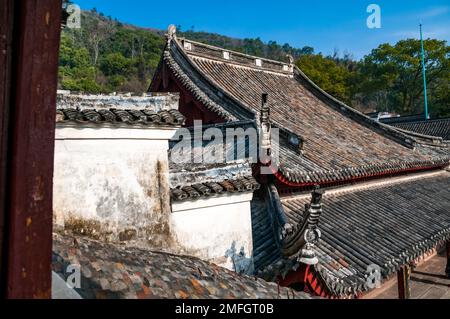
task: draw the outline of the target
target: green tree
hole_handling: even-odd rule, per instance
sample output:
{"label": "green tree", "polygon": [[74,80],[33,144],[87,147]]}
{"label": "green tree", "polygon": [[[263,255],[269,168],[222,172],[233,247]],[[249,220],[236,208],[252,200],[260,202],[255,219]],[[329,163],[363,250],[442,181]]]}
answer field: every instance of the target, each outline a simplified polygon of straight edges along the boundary
{"label": "green tree", "polygon": [[[421,113],[423,106],[423,83],[420,50],[420,41],[413,39],[399,41],[396,45],[382,44],[371,52],[359,65],[357,79],[355,83],[355,92],[361,96],[364,96],[367,102],[380,96],[384,96],[383,106],[388,110],[396,111],[402,114],[412,114]],[[449,60],[450,48],[444,41],[429,39],[423,43],[426,51],[425,62],[427,70],[427,82],[430,89],[429,94],[431,109],[434,103],[445,103],[445,82],[441,80],[449,75],[450,70]]]}
{"label": "green tree", "polygon": [[101,91],[101,87],[95,82],[95,68],[90,65],[89,51],[83,47],[76,47],[67,35],[63,34],[61,40],[60,48],[59,71],[59,77],[60,87],[63,89],[96,93]]}
{"label": "green tree", "polygon": [[104,75],[109,76],[120,75],[126,77],[130,76],[134,72],[132,59],[127,58],[123,56],[119,51],[115,53],[109,53],[101,60],[100,65],[100,69]]}
{"label": "green tree", "polygon": [[436,83],[434,88],[431,88],[432,95],[431,104],[430,103],[431,109],[431,114],[435,117],[450,117],[450,72],[448,69],[445,75],[438,81]]}
{"label": "green tree", "polygon": [[349,86],[350,76],[350,72],[345,67],[338,64],[330,58],[325,57],[321,54],[314,55],[312,54],[306,54],[301,56],[296,62],[296,65],[313,81],[324,90],[335,97],[344,101],[350,104],[350,90]]}

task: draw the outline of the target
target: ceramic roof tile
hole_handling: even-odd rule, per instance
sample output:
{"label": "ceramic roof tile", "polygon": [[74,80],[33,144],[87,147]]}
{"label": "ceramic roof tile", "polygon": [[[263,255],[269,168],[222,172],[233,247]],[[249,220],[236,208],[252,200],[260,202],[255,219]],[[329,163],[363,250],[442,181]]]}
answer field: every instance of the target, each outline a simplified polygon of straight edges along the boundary
{"label": "ceramic roof tile", "polygon": [[242,177],[234,179],[225,179],[220,181],[212,182],[199,183],[177,187],[171,189],[171,196],[172,200],[178,202],[188,200],[196,200],[202,198],[208,198],[229,193],[234,193],[253,192],[259,189],[260,185],[252,176],[247,177]]}
{"label": "ceramic roof tile", "polygon": [[228,60],[220,57],[221,48],[215,48],[186,40],[192,44],[189,50],[183,48],[180,40],[173,38],[166,47],[163,61],[175,75],[184,79],[181,83],[204,105],[219,115],[228,114],[226,120],[238,120],[255,119],[260,110],[262,93],[268,93],[272,120],[274,125],[288,130],[303,140],[301,154],[287,147],[288,143],[282,143],[280,153],[280,171],[289,182],[302,183],[318,183],[363,177],[375,174],[392,174],[402,170],[447,166],[450,159],[450,149],[439,141],[429,140],[444,149],[442,153],[425,153],[414,148],[418,143],[414,137],[372,120],[325,93],[307,78],[301,71],[294,67],[290,70],[284,72],[283,63],[263,60],[261,67],[251,62],[255,57],[244,56],[244,61],[232,58]]}
{"label": "ceramic roof tile", "polygon": [[106,109],[102,109],[98,110],[92,109],[79,110],[75,109],[58,109],[56,116],[56,123],[68,123],[73,122],[77,123],[112,124],[125,124],[130,125],[153,126],[157,125],[180,126],[184,124],[186,118],[177,110],[162,110],[157,112],[146,110],[128,110]]}
{"label": "ceramic roof tile", "polygon": [[56,123],[71,123],[122,124],[148,126],[162,125],[167,126],[182,126],[185,122],[185,118],[178,110],[179,95],[169,94],[150,96],[106,95],[61,94],[57,94],[57,106]]}
{"label": "ceramic roof tile", "polygon": [[[315,267],[332,293],[336,295],[353,295],[369,289],[366,278],[369,265],[379,265],[384,280],[393,274],[402,266],[415,260],[450,238],[450,195],[448,187],[450,183],[450,172],[443,171],[410,178],[404,180],[392,181],[367,187],[337,190],[323,195],[323,210],[319,224],[322,235],[317,248],[319,264]],[[310,200],[309,196],[302,195],[285,198],[281,201],[290,224],[297,225],[302,223],[305,206]],[[298,261],[294,258],[275,262],[263,272],[264,279],[273,280],[280,274],[299,266]]]}
{"label": "ceramic roof tile", "polygon": [[68,275],[65,270],[69,264],[79,263],[81,271],[81,289],[76,290],[84,299],[103,299],[107,298],[124,299],[231,299],[239,298],[248,299],[283,299],[288,298],[307,299],[311,298],[308,294],[294,291],[290,289],[277,287],[275,283],[269,283],[257,278],[239,274],[193,257],[173,255],[168,253],[150,251],[142,249],[115,245],[92,240],[86,238],[60,234],[54,234],[53,258],[52,267],[57,274],[67,280]]}
{"label": "ceramic roof tile", "polygon": [[445,118],[447,119],[443,119],[415,121],[405,122],[401,121],[397,122],[392,121],[388,124],[397,128],[408,131],[423,135],[439,137],[445,140],[450,140],[450,118]]}

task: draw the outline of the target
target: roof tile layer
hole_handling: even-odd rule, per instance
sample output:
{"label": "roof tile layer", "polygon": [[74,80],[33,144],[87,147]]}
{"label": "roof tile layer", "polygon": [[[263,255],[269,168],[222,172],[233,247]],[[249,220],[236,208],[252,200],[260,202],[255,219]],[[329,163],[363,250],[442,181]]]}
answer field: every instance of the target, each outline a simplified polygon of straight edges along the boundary
{"label": "roof tile layer", "polygon": [[279,126],[287,128],[304,138],[304,157],[313,162],[322,169],[329,170],[390,162],[394,158],[405,161],[414,160],[423,160],[424,158],[410,149],[395,142],[371,129],[364,126],[345,116],[319,99],[304,85],[292,77],[252,69],[248,69],[193,57],[193,61],[207,75],[236,98],[250,108],[256,111],[260,109],[260,98],[262,93],[268,93],[270,97],[269,102],[273,121]]}
{"label": "roof tile layer", "polygon": [[252,192],[259,189],[260,185],[253,177],[240,177],[242,178],[231,179],[215,182],[208,182],[195,184],[171,189],[171,197],[174,201],[195,200],[201,198],[207,198],[228,193],[235,193]]}
{"label": "roof tile layer", "polygon": [[[367,271],[369,266],[374,265],[381,267],[382,278],[386,279],[402,266],[413,261],[450,238],[450,173],[444,171],[425,175],[415,178],[390,182],[359,189],[326,193],[323,198],[323,211],[319,225],[322,235],[317,248],[319,263],[316,268],[331,292],[336,295],[351,295],[368,290]],[[294,225],[301,224],[306,204],[310,201],[309,196],[295,196],[281,200],[289,223]],[[294,258],[276,262],[263,272],[266,279],[273,280],[279,275],[299,266],[298,261]]]}
{"label": "roof tile layer", "polygon": [[395,123],[397,122],[388,123],[391,125],[404,130],[413,132],[419,134],[430,136],[440,137],[446,140],[450,140],[450,117],[445,119],[441,119],[424,121],[405,122],[401,122]]}
{"label": "roof tile layer", "polygon": [[60,276],[65,278],[71,274],[66,273],[67,266],[73,264],[79,264],[81,268],[81,289],[76,290],[84,299],[103,299],[108,298],[119,299],[226,299],[271,299],[286,298],[311,299],[309,295],[284,288],[278,288],[276,284],[268,283],[263,280],[239,274],[193,257],[181,256],[135,248],[121,246],[95,241],[82,237],[58,234],[54,234],[53,259],[53,270]]}
{"label": "roof tile layer", "polygon": [[443,156],[436,154],[427,155],[414,148],[414,138],[380,123],[373,121],[330,96],[321,90],[300,71],[294,67],[287,71],[274,68],[264,68],[265,63],[271,66],[272,62],[262,61],[262,66],[255,65],[249,66],[248,59],[243,63],[231,55],[230,61],[222,58],[211,47],[192,42],[189,50],[183,48],[179,40],[173,39],[167,46],[164,56],[164,61],[176,76],[185,79],[182,83],[195,97],[202,97],[199,101],[216,113],[233,113],[233,117],[225,117],[229,120],[240,119],[252,119],[260,110],[262,93],[268,93],[271,116],[274,125],[288,130],[300,137],[304,142],[300,153],[294,151],[282,143],[280,154],[280,170],[288,180],[297,183],[338,181],[343,179],[385,173],[392,173],[398,170],[443,166],[449,162],[449,151]]}
{"label": "roof tile layer", "polygon": [[65,123],[69,122],[102,124],[106,123],[113,124],[122,124],[135,125],[150,126],[159,125],[180,126],[184,124],[186,118],[177,110],[162,110],[158,112],[144,109],[142,110],[128,110],[106,109],[95,110],[91,109],[80,110],[76,109],[61,109],[57,111],[56,123]]}

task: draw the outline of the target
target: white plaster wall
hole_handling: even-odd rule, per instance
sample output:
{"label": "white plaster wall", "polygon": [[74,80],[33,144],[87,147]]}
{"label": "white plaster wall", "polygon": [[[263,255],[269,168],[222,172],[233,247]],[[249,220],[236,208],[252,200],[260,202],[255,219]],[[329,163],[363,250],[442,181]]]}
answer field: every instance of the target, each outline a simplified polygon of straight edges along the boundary
{"label": "white plaster wall", "polygon": [[[251,272],[253,268],[252,255],[252,227],[250,202],[253,196],[252,192],[244,194],[234,194],[195,201],[190,201],[172,204],[172,211],[170,223],[182,253],[196,256],[202,259],[211,261],[221,266],[240,272]],[[239,256],[242,249],[244,256]]]}
{"label": "white plaster wall", "polygon": [[148,241],[152,246],[159,246],[166,241],[163,237],[169,234],[168,221],[170,213],[170,204],[168,186],[168,161],[167,156],[168,140],[175,130],[142,129],[138,130],[119,128],[93,127],[82,129],[63,126],[57,127],[55,147],[54,192],[53,208],[55,224],[80,232],[84,232],[89,236],[113,241],[128,240]]}
{"label": "white plaster wall", "polygon": [[225,195],[192,201],[173,203],[171,213],[167,154],[168,141],[176,130],[164,130],[107,126],[86,126],[81,129],[76,125],[57,125],[55,147],[54,192],[53,210],[56,225],[98,239],[117,242],[130,242],[150,248],[159,248],[177,253],[192,255],[239,272],[251,272],[253,268],[251,254],[253,250],[252,243],[251,201],[253,196],[251,192]]}

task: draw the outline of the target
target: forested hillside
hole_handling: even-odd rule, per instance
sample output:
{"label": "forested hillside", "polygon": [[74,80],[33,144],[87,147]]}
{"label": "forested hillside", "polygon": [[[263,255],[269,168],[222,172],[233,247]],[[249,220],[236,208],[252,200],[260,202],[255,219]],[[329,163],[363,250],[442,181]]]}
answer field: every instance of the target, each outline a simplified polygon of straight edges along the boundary
{"label": "forested hillside", "polygon": [[[402,114],[419,114],[423,107],[423,90],[420,59],[420,44],[418,40],[410,39],[401,41],[394,45],[386,44],[381,45],[360,61],[355,61],[350,54],[326,56],[317,52],[311,47],[295,48],[287,44],[279,44],[273,41],[265,43],[259,39],[236,39],[216,34],[186,30],[178,25],[178,34],[189,39],[257,56],[286,61],[286,54],[292,55],[301,69],[314,81],[332,95],[363,111],[393,111]],[[65,28],[62,33],[60,59],[59,86],[63,89],[93,93],[132,92],[141,93],[146,91],[161,57],[165,42],[163,30],[140,28],[124,24],[93,10],[82,13],[81,29],[73,29]],[[427,40],[425,46],[427,53],[426,61],[428,70],[430,108],[434,117],[450,116],[450,48],[445,41]]]}

